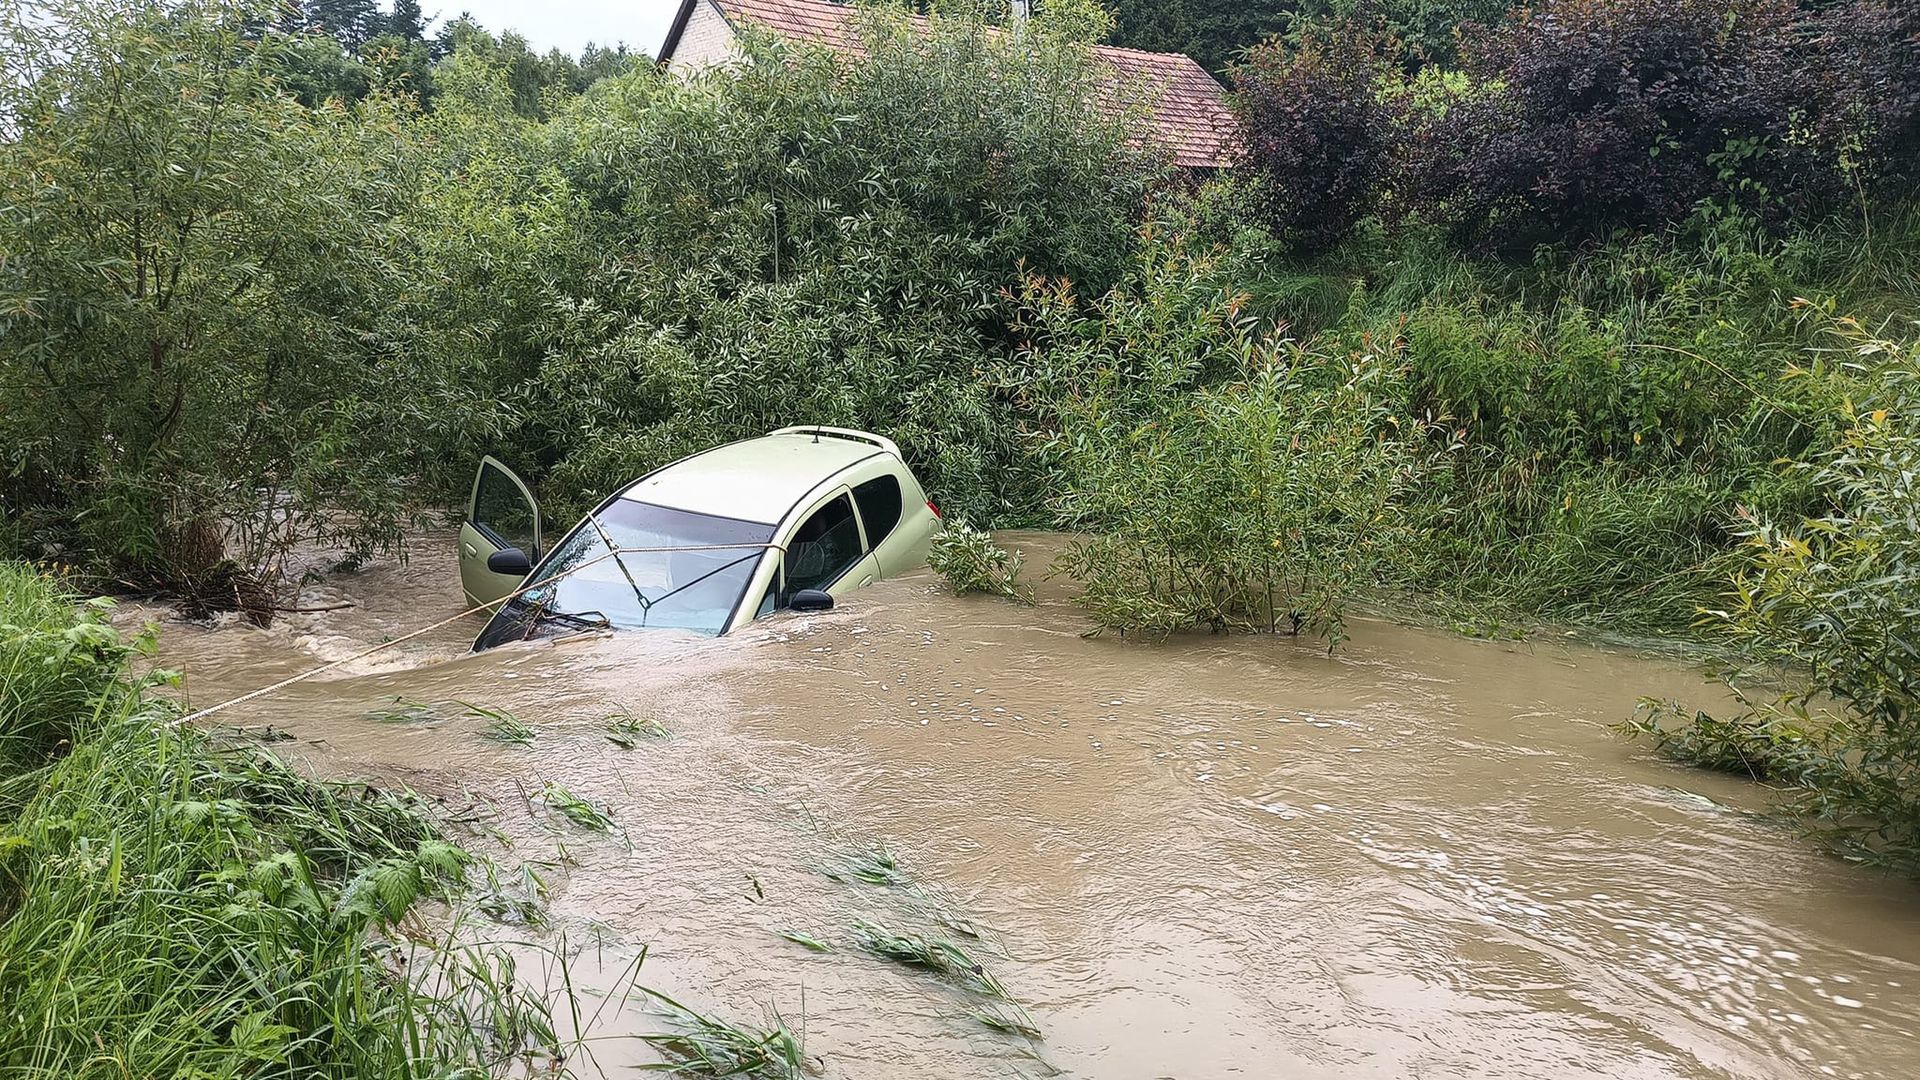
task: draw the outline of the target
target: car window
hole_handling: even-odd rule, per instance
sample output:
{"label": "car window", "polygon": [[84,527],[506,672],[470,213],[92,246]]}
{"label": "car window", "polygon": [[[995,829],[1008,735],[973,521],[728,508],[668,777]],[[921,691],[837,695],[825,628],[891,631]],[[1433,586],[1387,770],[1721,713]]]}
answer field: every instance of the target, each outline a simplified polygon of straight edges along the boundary
{"label": "car window", "polygon": [[855,486],[852,490],[865,530],[869,548],[877,548],[896,526],[901,518],[903,502],[902,489],[897,478],[890,474],[878,477]]}
{"label": "car window", "polygon": [[[721,633],[737,607],[764,554],[773,530],[770,526],[684,511],[621,498],[612,500],[555,547],[554,553],[535,570],[526,593],[502,607],[480,639],[487,645],[526,636],[544,621],[620,627],[676,627],[710,635]],[[620,553],[609,554],[608,537]]]}
{"label": "car window", "polygon": [[520,488],[510,475],[489,462],[482,465],[477,483],[473,521],[475,526],[492,535],[492,539],[520,549],[531,558],[537,558],[535,538],[536,529],[532,510]]}
{"label": "car window", "polygon": [[828,587],[864,556],[851,500],[844,494],[836,497],[813,514],[796,530],[788,544],[785,559],[785,579],[779,606],[784,608],[797,591]]}

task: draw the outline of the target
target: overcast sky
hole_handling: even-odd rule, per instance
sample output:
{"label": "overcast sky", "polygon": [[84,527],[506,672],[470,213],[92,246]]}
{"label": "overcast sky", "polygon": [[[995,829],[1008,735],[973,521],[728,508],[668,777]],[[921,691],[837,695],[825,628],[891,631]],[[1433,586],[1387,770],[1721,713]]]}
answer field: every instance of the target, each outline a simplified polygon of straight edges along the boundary
{"label": "overcast sky", "polygon": [[424,11],[447,21],[466,11],[489,31],[515,30],[541,51],[556,47],[575,55],[589,42],[604,45],[622,43],[653,56],[658,52],[679,0],[479,0],[422,0]]}

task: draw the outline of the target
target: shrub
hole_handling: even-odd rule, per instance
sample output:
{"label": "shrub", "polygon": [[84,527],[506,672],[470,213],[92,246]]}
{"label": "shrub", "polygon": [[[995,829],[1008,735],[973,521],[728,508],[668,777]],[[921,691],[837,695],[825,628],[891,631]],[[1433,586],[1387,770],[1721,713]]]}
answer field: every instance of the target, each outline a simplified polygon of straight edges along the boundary
{"label": "shrub", "polygon": [[1831,511],[1789,527],[1755,521],[1748,549],[1750,558],[1734,579],[1724,609],[1708,613],[1751,655],[1778,658],[1795,689],[1776,701],[1760,701],[1727,722],[1698,718],[1660,732],[1662,746],[1713,765],[1758,742],[1791,765],[1760,770],[1793,785],[1791,806],[1847,856],[1920,874],[1920,668],[1911,643],[1920,639],[1920,522],[1913,513],[1920,474],[1920,331],[1902,340],[1887,340],[1843,319],[1835,327],[1850,363],[1860,365],[1873,387],[1858,407],[1845,406],[1846,428],[1833,450],[1801,466],[1831,503]]}
{"label": "shrub", "polygon": [[110,707],[128,651],[147,646],[152,639],[144,636],[126,644],[107,622],[104,602],[82,605],[51,578],[21,563],[0,562],[0,772],[42,762],[55,747],[73,742],[75,727],[98,709]]}
{"label": "shrub", "polygon": [[317,536],[363,551],[392,541],[404,515],[403,496],[434,463],[433,449],[489,426],[458,372],[413,335],[421,320],[407,270],[415,238],[405,221],[414,179],[395,103],[372,100],[355,110],[306,108],[280,92],[267,59],[286,42],[256,35],[250,6],[127,2],[69,3],[1,16],[0,172],[0,378],[10,397],[0,416],[0,510],[16,543],[143,581],[198,576],[229,556],[258,572],[294,541]]}
{"label": "shrub", "polygon": [[972,527],[962,520],[947,522],[943,532],[934,538],[928,554],[928,565],[943,577],[956,595],[978,592],[1024,602],[1031,602],[1031,589],[1018,581],[1023,557],[998,546],[989,533]]}
{"label": "shrub", "polygon": [[1402,127],[1393,96],[1382,92],[1384,83],[1397,77],[1385,39],[1355,22],[1309,25],[1294,44],[1273,41],[1252,50],[1234,73],[1239,109],[1244,126],[1248,164],[1263,183],[1264,215],[1275,232],[1309,250],[1323,249],[1346,237],[1358,220],[1375,208],[1389,175]]}
{"label": "shrub", "polygon": [[1310,632],[1336,643],[1343,635],[1342,602],[1350,589],[1370,584],[1385,555],[1403,542],[1404,519],[1390,507],[1413,470],[1398,433],[1405,422],[1386,408],[1400,360],[1391,349],[1340,350],[1323,344],[1305,345],[1262,332],[1240,313],[1242,298],[1219,287],[1205,262],[1176,256],[1150,259],[1133,282],[1108,294],[1089,312],[1080,311],[1069,290],[1042,280],[1030,280],[1022,294],[1031,344],[1015,358],[1010,378],[1031,387],[1062,524],[1089,535],[1069,545],[1058,565],[1086,588],[1080,601],[1100,628],[1159,635],[1189,628]]}
{"label": "shrub", "polygon": [[1812,38],[1803,60],[1816,84],[1810,121],[1815,142],[1837,158],[1844,170],[1855,177],[1862,187],[1881,187],[1898,196],[1893,184],[1920,176],[1920,7],[1891,0],[1852,0],[1824,7],[1808,20]]}
{"label": "shrub", "polygon": [[943,503],[958,515],[986,521],[1035,511],[1007,407],[978,376],[982,358],[1006,347],[1012,313],[1002,291],[1025,267],[1105,287],[1121,274],[1156,165],[1129,145],[1124,118],[1106,115],[1085,48],[1052,36],[996,34],[971,19],[935,17],[919,28],[882,11],[863,15],[863,57],[765,37],[749,37],[743,62],[679,81],[649,71],[603,82],[555,125],[555,152],[587,207],[594,241],[579,250],[589,269],[580,291],[547,304],[535,329],[545,356],[529,395],[528,446],[565,448],[549,486],[573,509],[649,467],[723,439],[757,433],[794,420],[887,428]]}
{"label": "shrub", "polygon": [[1724,195],[1761,208],[1815,198],[1831,176],[1792,136],[1795,111],[1811,96],[1808,75],[1795,50],[1795,7],[1787,0],[1554,0],[1537,8],[1518,10],[1502,25],[1476,37],[1465,48],[1465,69],[1478,88],[1420,126],[1410,151],[1410,202],[1473,240],[1512,245],[1603,236],[1615,227],[1655,225],[1683,218],[1701,199]]}

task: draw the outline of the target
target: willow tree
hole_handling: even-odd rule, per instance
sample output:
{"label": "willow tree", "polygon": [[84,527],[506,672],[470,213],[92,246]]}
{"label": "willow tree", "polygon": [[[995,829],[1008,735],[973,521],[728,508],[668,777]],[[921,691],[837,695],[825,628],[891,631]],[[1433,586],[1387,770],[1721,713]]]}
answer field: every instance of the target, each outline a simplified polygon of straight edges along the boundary
{"label": "willow tree", "polygon": [[415,183],[399,104],[376,97],[355,107],[304,108],[273,80],[287,37],[266,31],[268,8],[226,3],[62,2],[28,13],[9,8],[0,18],[0,54],[9,72],[0,99],[0,379],[9,401],[0,412],[0,542],[32,554],[62,554],[143,578],[192,578],[231,556],[256,573],[291,541],[316,535],[364,548],[394,536],[407,483],[418,476],[424,449],[465,423],[467,411],[448,367],[407,347],[413,315],[406,300],[411,237],[406,215]]}

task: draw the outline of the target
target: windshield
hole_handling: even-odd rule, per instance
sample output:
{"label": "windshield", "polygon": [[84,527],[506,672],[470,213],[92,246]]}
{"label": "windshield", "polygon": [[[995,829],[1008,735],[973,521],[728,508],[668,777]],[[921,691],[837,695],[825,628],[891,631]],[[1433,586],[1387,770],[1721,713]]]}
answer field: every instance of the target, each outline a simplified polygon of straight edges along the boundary
{"label": "windshield", "polygon": [[571,626],[633,628],[670,626],[714,636],[724,629],[771,539],[773,526],[683,511],[617,498],[579,525],[541,564],[523,595],[505,605],[481,637],[488,645],[533,634],[536,622],[559,621]]}

